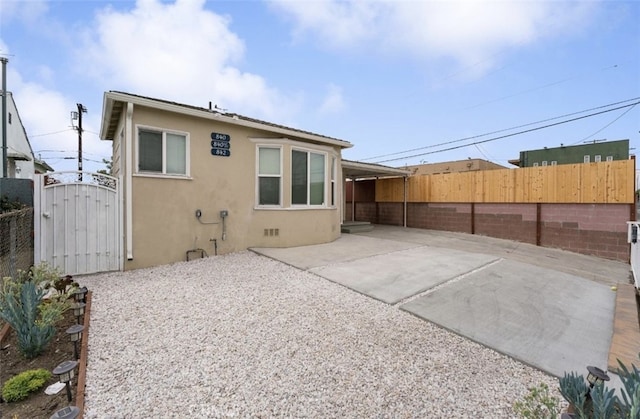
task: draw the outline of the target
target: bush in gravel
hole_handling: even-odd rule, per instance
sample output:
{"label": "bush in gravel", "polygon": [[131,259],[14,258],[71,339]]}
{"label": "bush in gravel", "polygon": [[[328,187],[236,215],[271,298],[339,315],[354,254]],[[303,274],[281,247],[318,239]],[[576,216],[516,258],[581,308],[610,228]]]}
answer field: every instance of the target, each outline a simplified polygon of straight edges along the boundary
{"label": "bush in gravel", "polygon": [[66,299],[53,299],[43,302],[46,292],[33,277],[33,273],[20,272],[18,278],[4,277],[0,292],[0,318],[9,324],[16,331],[19,351],[28,359],[37,357],[45,348],[56,333],[55,323],[62,319],[62,315],[69,305]]}
{"label": "bush in gravel", "polygon": [[520,400],[515,402],[513,408],[514,411],[519,417],[529,419],[552,419],[557,417],[559,410],[559,398],[550,394],[548,385],[544,383],[541,383],[537,386],[529,388],[529,393]]}
{"label": "bush in gravel", "polygon": [[2,398],[7,402],[13,402],[23,400],[30,394],[40,389],[53,376],[50,372],[44,369],[36,369],[23,372],[6,381],[2,389]]}

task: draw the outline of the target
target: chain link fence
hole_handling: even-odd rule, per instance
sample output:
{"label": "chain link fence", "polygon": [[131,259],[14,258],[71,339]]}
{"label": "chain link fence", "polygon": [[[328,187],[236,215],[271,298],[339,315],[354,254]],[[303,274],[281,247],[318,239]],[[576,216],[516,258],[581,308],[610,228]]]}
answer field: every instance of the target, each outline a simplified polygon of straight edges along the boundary
{"label": "chain link fence", "polygon": [[0,278],[10,276],[15,278],[18,270],[27,270],[33,265],[34,259],[33,215],[34,211],[31,207],[0,214]]}

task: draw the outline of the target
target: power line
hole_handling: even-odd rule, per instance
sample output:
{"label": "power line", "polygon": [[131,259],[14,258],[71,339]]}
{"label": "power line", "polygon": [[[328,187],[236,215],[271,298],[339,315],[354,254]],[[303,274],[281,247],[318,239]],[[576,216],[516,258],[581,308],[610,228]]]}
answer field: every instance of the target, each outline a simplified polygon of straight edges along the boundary
{"label": "power line", "polygon": [[[640,97],[637,97],[625,100],[584,110],[550,118],[534,122],[503,129],[481,134],[431,145],[416,148],[403,151],[385,154],[362,159],[359,161],[364,161],[404,154],[425,149],[438,147],[483,137],[534,125],[540,124],[555,120],[601,109],[640,99]],[[403,158],[393,159],[395,160],[399,160]]]}
{"label": "power line", "polygon": [[599,133],[610,126],[628,113],[635,107],[635,106],[636,105],[632,106],[620,115],[610,122],[595,132],[584,138],[576,142],[571,144],[572,145],[578,144]]}
{"label": "power line", "polygon": [[29,138],[44,136],[52,135],[62,133],[69,131],[73,131],[75,129],[71,128],[70,128],[63,130],[59,131],[46,133],[31,135],[29,135]]}
{"label": "power line", "polygon": [[[510,137],[536,131],[551,127],[556,126],[606,113],[625,108],[634,106],[640,103],[640,101],[634,103],[620,106],[615,108],[602,111],[550,124],[501,136],[491,138],[471,143],[423,153],[397,158],[378,161],[375,163],[382,163],[406,159],[453,150],[466,147],[473,145],[480,144]],[[446,143],[442,145],[448,144]]]}

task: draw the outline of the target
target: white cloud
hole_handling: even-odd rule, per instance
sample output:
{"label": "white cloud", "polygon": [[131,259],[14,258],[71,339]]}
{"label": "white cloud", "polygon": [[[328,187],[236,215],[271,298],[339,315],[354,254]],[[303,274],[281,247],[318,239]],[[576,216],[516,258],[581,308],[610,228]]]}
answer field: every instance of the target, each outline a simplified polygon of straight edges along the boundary
{"label": "white cloud", "polygon": [[331,114],[339,112],[345,109],[346,105],[343,97],[342,90],[338,85],[330,84],[327,89],[327,93],[319,109],[320,114]]}
{"label": "white cloud", "polygon": [[1,14],[3,23],[7,23],[12,20],[19,20],[28,24],[32,24],[48,12],[48,3],[45,1],[34,1],[3,1]]}
{"label": "white cloud", "polygon": [[379,2],[351,1],[302,1],[276,0],[270,2],[275,8],[280,10],[293,19],[295,27],[294,31],[296,36],[300,38],[307,32],[317,33],[322,42],[327,42],[331,45],[337,47],[352,46],[371,39],[375,37],[375,22],[383,14],[382,7],[385,3]]}
{"label": "white cloud", "polygon": [[[31,82],[24,82],[22,78],[15,70],[9,69],[7,74],[21,121],[24,126],[32,148],[36,157],[43,159],[56,170],[76,170],[77,166],[78,134],[71,126],[70,112],[77,109],[76,103],[59,92],[47,88],[39,84]],[[83,170],[96,170],[104,167],[100,160],[111,157],[111,143],[99,140],[97,133],[99,122],[99,110],[93,110],[98,111],[89,116],[85,113],[83,123]]]}
{"label": "white cloud", "polygon": [[285,118],[293,105],[291,101],[269,86],[260,75],[243,72],[236,67],[243,57],[245,46],[241,39],[229,30],[230,19],[204,9],[204,0],[178,0],[170,5],[153,0],[139,0],[132,11],[121,12],[108,8],[101,11],[86,38],[84,47],[78,54],[79,61],[89,64],[88,71],[110,90],[120,90],[207,107],[209,100],[233,112],[246,113],[253,116],[281,119]]}
{"label": "white cloud", "polygon": [[353,48],[387,54],[408,53],[419,59],[452,59],[460,66],[477,66],[480,73],[492,67],[495,55],[506,48],[529,44],[546,37],[562,36],[588,25],[589,15],[595,6],[594,2],[516,1],[386,1],[366,2],[355,0],[333,0],[313,2],[297,2],[286,0],[272,0],[272,7],[295,22],[294,34],[298,39],[304,32],[317,36],[319,44],[342,48]]}

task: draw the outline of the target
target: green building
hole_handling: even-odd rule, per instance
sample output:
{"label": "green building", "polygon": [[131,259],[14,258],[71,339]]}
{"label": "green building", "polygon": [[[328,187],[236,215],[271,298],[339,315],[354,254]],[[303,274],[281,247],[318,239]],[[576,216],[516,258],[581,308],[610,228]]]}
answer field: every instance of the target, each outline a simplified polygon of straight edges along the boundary
{"label": "green building", "polygon": [[509,162],[520,167],[529,167],[568,164],[597,162],[629,159],[629,139],[604,142],[596,142],[588,144],[569,146],[563,146],[552,148],[546,148],[537,150],[521,151],[519,160],[510,160]]}

